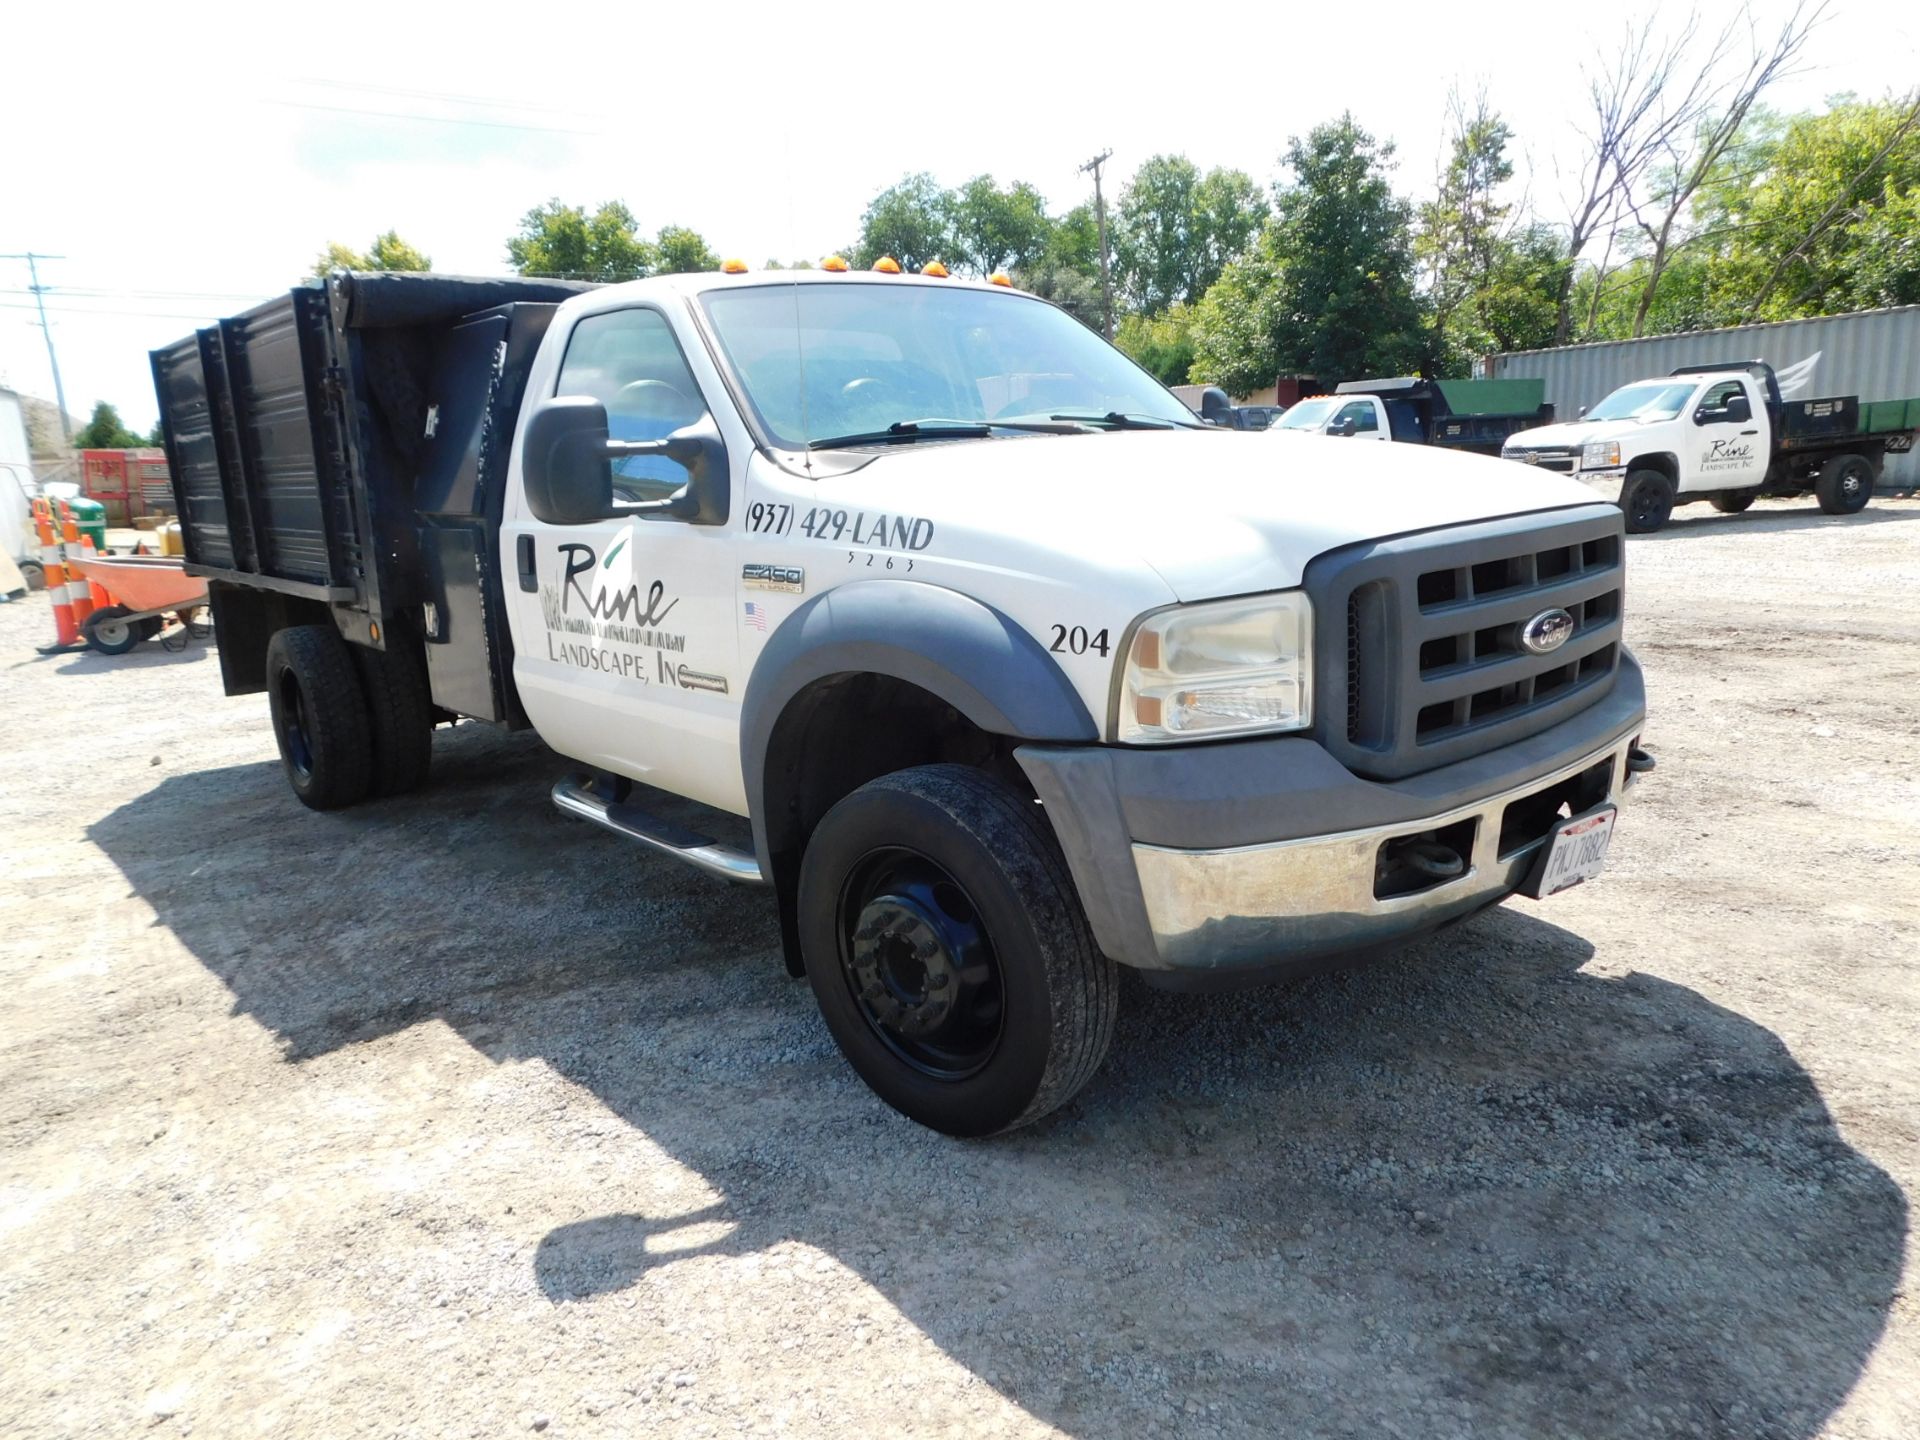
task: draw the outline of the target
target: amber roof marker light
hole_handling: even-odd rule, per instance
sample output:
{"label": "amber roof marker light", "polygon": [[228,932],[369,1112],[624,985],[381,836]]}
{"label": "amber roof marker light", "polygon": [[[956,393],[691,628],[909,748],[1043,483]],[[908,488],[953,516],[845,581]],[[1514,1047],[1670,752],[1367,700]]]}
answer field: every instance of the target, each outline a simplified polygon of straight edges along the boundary
{"label": "amber roof marker light", "polygon": [[889,255],[882,255],[874,264],[872,268],[876,273],[893,274],[902,274],[902,268],[899,261]]}
{"label": "amber roof marker light", "polygon": [[837,255],[830,255],[822,261],[821,270],[836,273],[846,273],[849,269],[849,263],[844,257]]}
{"label": "amber roof marker light", "polygon": [[747,273],[749,267],[744,259],[735,257],[723,260],[720,267],[721,272],[727,274],[742,274]]}
{"label": "amber roof marker light", "polygon": [[1012,288],[1012,281],[1008,274],[1001,271],[995,271],[989,278],[989,283],[998,286]]}
{"label": "amber roof marker light", "polygon": [[949,270],[940,262],[936,260],[928,263],[922,267],[920,274],[927,277],[936,278],[949,278]]}

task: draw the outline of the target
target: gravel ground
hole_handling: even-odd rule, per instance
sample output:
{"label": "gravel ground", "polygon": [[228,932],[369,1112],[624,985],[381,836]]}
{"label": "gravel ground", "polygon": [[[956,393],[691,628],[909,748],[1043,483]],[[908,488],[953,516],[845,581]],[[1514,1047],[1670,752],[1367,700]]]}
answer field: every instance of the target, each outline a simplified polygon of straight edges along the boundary
{"label": "gravel ground", "polygon": [[1518,900],[1393,960],[1318,981],[1211,999],[1130,990],[1112,1060],[1080,1100],[1044,1124],[993,1143],[953,1143],[893,1116],[840,1063],[804,987],[783,977],[771,907],[557,815],[544,795],[558,762],[535,741],[469,726],[439,736],[430,791],[331,817],[305,813],[284,789],[260,698],[223,699],[211,649],[40,659],[45,600],[0,607],[0,1431],[8,1434],[683,1435],[1913,1436],[1920,1433],[1920,1309],[1905,1284],[1920,1112],[1919,503],[1884,502],[1853,521],[1770,502],[1737,519],[1694,513],[1630,547],[1630,635],[1649,671],[1659,769],[1624,816],[1609,876],[1541,906]]}

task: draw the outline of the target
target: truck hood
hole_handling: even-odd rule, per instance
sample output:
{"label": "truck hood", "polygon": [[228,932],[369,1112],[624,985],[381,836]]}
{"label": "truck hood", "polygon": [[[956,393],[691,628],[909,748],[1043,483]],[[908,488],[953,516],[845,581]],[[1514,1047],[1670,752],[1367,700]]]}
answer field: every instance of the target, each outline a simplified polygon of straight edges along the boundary
{"label": "truck hood", "polygon": [[1642,422],[1631,420],[1581,420],[1554,424],[1518,432],[1509,437],[1506,444],[1511,447],[1522,446],[1530,448],[1563,446],[1575,448],[1591,441],[1619,438],[1626,433],[1642,428]]}
{"label": "truck hood", "polygon": [[1181,601],[1291,588],[1317,554],[1360,541],[1531,512],[1595,504],[1592,489],[1572,479],[1490,457],[1444,453],[1409,444],[1383,444],[1308,435],[1281,447],[1256,432],[1142,431],[925,444],[886,452],[853,473],[820,481],[821,502],[933,522],[930,554],[1066,579],[1069,573],[1126,566],[1151,569]]}

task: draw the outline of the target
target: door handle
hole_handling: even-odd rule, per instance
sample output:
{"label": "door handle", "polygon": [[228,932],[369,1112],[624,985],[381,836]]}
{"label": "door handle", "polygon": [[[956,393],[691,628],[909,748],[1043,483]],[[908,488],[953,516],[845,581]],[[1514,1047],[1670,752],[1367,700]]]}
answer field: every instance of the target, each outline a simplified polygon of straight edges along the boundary
{"label": "door handle", "polygon": [[1743,436],[1749,436],[1756,435],[1759,433],[1757,429],[1749,429],[1739,432]]}
{"label": "door handle", "polygon": [[535,537],[530,533],[521,533],[516,540],[516,555],[519,586],[525,592],[535,592],[538,588],[536,565]]}

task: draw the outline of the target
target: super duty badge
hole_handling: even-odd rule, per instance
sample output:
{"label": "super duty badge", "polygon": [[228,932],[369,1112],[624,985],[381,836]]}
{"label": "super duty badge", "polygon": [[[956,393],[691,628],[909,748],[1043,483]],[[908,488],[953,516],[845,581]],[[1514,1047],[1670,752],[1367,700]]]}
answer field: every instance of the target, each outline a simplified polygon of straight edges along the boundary
{"label": "super duty badge", "polygon": [[797,593],[804,591],[804,568],[796,566],[787,566],[755,563],[744,565],[742,575],[743,587],[753,589]]}

